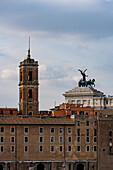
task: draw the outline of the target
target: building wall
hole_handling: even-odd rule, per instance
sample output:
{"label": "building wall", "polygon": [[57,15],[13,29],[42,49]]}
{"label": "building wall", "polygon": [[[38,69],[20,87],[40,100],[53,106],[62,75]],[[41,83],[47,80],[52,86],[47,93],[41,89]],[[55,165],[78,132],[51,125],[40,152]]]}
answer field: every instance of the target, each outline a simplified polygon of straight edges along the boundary
{"label": "building wall", "polygon": [[[96,118],[90,117],[88,116],[87,118],[78,116],[78,117],[74,120],[75,124],[62,125],[58,125],[56,121],[56,125],[50,124],[42,124],[44,125],[32,124],[33,125],[28,124],[4,125],[6,124],[0,125],[0,141],[1,141],[1,137],[4,137],[4,141],[0,143],[0,161],[5,164],[5,162],[9,163],[11,169],[14,169],[15,166],[18,170],[23,169],[24,170],[25,166],[26,166],[26,170],[30,168],[30,167],[34,169],[38,166],[39,163],[41,163],[49,170],[51,166],[51,170],[64,169],[65,162],[66,164],[67,170],[68,170],[70,166],[69,164],[71,164],[71,170],[72,170],[72,167],[76,169],[77,169],[78,164],[82,163],[86,169],[84,170],[89,170],[89,166],[90,167],[94,166],[94,170],[98,170],[96,168],[97,157],[97,153],[98,152],[94,151],[94,146],[98,146],[97,145],[96,141],[94,144],[93,139],[93,135],[94,137],[93,131],[94,127],[96,129],[97,127],[93,125],[96,120]],[[87,129],[89,129],[89,138],[90,138],[89,142],[86,142],[86,139]],[[1,132],[1,127],[4,127],[4,132]],[[25,132],[25,128],[28,128],[28,132],[26,134]],[[40,128],[43,128],[43,133],[40,133]],[[54,128],[54,133],[51,133],[51,128]],[[14,142],[10,142],[12,137],[14,137]],[[76,142],[78,137],[80,137],[80,142]],[[12,146],[14,146],[14,151],[10,151]],[[40,151],[40,146],[42,146],[44,151]],[[53,146],[55,151],[51,151],[51,146]],[[85,151],[87,146],[89,146],[89,151]],[[12,132],[11,131],[12,126],[15,130],[16,131]],[[28,137],[28,141],[26,142],[24,137]],[[90,121],[89,122],[88,126],[86,126],[86,121]],[[76,150],[79,145],[80,147],[80,151]],[[77,129],[80,129],[80,134],[78,134]],[[59,132],[60,128],[62,128],[62,133]],[[26,145],[28,150],[26,152],[25,149]],[[26,123],[28,118],[24,118]],[[41,140],[40,136],[41,137],[43,138],[42,142],[39,140]],[[62,145],[62,151],[59,150]],[[78,122],[80,122],[80,126],[78,126]],[[60,141],[60,137],[62,137],[62,141]],[[50,138],[54,138],[53,142],[51,141],[52,139]],[[3,151],[2,153],[2,147],[4,146]],[[24,168],[23,167],[24,163],[25,164]],[[70,129],[67,128],[71,128],[71,132]]]}
{"label": "building wall", "polygon": [[63,116],[61,117],[65,116],[78,115],[94,115],[99,114],[99,112],[97,113],[98,112],[94,111],[94,108],[88,107],[83,107],[83,104],[71,104],[63,103],[65,104],[61,104],[61,105],[56,107],[53,109],[51,109],[52,115],[53,116]]}
{"label": "building wall", "polygon": [[76,87],[73,89],[65,92],[65,94],[63,94],[65,97],[65,103],[74,104],[83,104],[84,107],[89,106],[99,110],[100,109],[113,108],[113,96],[108,96],[108,97],[103,94],[105,93],[98,91],[98,90],[91,87]]}
{"label": "building wall", "polygon": [[100,117],[98,125],[98,137],[99,135],[98,140],[98,164],[99,170],[105,170],[107,169],[112,170],[113,168],[113,116],[102,116],[104,117]]}
{"label": "building wall", "polygon": [[0,108],[0,116],[17,116],[18,114],[18,109],[16,108]]}
{"label": "building wall", "polygon": [[84,107],[88,106],[92,107],[96,109],[104,109],[113,108],[113,97],[99,97],[85,96],[79,96],[73,97],[75,96],[71,97],[73,96],[68,97],[70,96],[66,97],[65,98],[65,103],[76,104],[83,104]]}

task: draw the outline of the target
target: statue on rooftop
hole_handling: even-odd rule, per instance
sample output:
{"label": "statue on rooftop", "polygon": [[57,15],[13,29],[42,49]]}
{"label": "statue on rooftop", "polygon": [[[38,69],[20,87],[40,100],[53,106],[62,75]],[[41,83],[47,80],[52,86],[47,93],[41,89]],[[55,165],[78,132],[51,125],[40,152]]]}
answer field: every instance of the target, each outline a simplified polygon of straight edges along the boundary
{"label": "statue on rooftop", "polygon": [[85,74],[87,73],[84,73],[88,70],[86,69],[83,71],[79,69],[77,70],[80,71],[80,72],[83,77],[84,78],[80,79],[80,81],[78,83],[79,87],[87,87],[88,86],[92,87],[93,84],[95,87],[94,81],[95,83],[95,79],[90,80],[92,79],[88,80],[90,81],[85,80],[87,79],[85,78],[89,76]]}
{"label": "statue on rooftop", "polygon": [[87,77],[89,76],[84,73],[88,70],[86,69],[83,71],[79,69],[77,70],[80,71],[80,72],[83,77],[83,81],[86,81],[86,77]]}

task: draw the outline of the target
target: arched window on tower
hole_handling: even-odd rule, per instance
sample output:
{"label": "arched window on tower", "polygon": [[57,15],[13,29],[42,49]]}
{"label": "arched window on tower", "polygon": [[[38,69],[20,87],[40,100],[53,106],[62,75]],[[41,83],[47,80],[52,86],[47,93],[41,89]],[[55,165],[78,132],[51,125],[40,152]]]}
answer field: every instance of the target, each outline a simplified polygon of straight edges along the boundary
{"label": "arched window on tower", "polygon": [[32,81],[32,71],[30,69],[28,77],[28,81]]}
{"label": "arched window on tower", "polygon": [[22,81],[22,72],[20,72],[20,81]]}
{"label": "arched window on tower", "polygon": [[32,91],[33,90],[29,89],[28,94],[28,98],[32,99],[30,98],[32,98]]}

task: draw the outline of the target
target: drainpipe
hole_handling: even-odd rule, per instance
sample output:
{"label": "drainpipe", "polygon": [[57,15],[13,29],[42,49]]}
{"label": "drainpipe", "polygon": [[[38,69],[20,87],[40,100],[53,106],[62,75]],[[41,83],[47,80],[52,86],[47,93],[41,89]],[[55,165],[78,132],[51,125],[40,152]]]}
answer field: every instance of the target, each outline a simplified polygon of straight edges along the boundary
{"label": "drainpipe", "polygon": [[17,125],[15,125],[15,170],[17,170]]}
{"label": "drainpipe", "polygon": [[97,119],[98,125],[97,123],[98,127],[97,125],[98,129],[97,128],[98,132],[98,148],[97,157],[97,161],[98,165],[96,166],[98,166],[98,170],[100,170],[100,155],[99,157],[100,153],[100,146],[99,141],[100,143],[99,136],[99,129],[100,131],[99,126],[99,115],[97,115]]}
{"label": "drainpipe", "polygon": [[65,124],[64,126],[64,165],[63,166],[64,170],[66,170],[66,150],[65,147],[66,149],[65,144]]}

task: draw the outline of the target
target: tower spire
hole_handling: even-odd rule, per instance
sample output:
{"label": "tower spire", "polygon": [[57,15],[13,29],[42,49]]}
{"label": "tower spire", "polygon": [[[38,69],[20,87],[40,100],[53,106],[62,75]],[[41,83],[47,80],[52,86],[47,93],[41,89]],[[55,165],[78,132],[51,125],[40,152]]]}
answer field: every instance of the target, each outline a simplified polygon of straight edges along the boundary
{"label": "tower spire", "polygon": [[29,59],[30,57],[30,36],[29,38],[29,45],[27,58]]}

